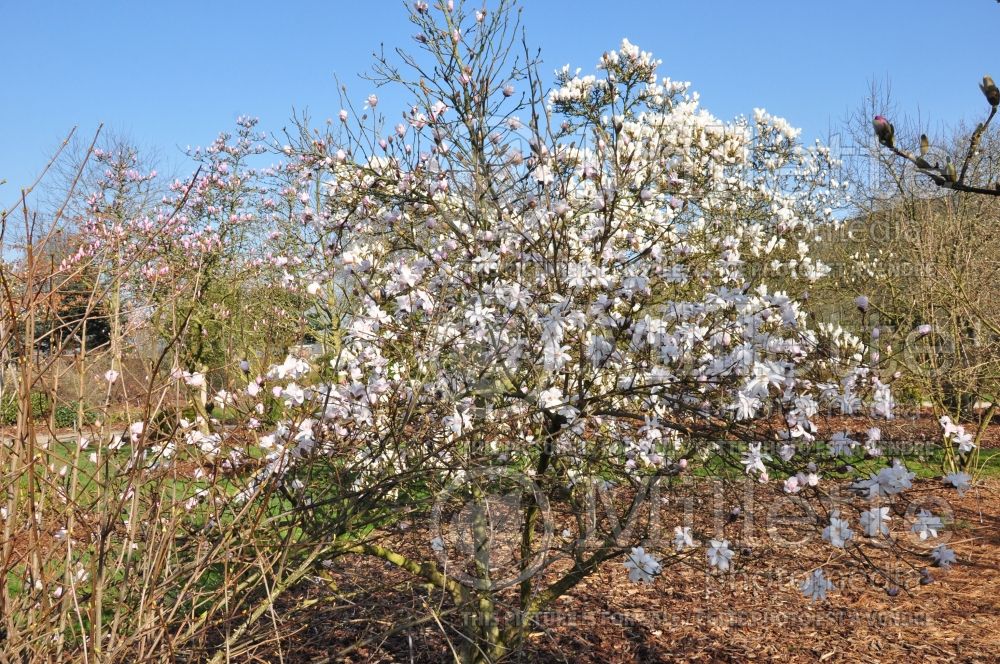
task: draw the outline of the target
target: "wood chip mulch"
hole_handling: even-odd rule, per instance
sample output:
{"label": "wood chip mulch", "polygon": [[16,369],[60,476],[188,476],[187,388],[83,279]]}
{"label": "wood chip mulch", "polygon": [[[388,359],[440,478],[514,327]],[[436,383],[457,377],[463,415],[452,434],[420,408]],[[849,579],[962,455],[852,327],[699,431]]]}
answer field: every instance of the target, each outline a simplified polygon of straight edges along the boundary
{"label": "wood chip mulch", "polygon": [[[523,648],[505,661],[587,664],[633,662],[999,662],[1000,653],[1000,480],[989,478],[958,499],[953,491],[932,480],[919,482],[917,490],[946,498],[954,508],[954,518],[935,545],[946,541],[958,555],[958,564],[947,570],[930,567],[934,581],[926,586],[912,581],[895,597],[839,564],[828,545],[817,541],[808,551],[782,549],[761,541],[737,554],[734,574],[706,575],[703,564],[670,566],[651,586],[629,583],[624,566],[611,562],[581,583],[537,620]],[[265,642],[255,654],[261,661],[306,662],[451,662],[451,647],[459,648],[458,621],[446,598],[386,564],[369,558],[351,557],[339,560],[286,596],[266,622],[273,637],[275,627],[287,637]],[[803,599],[799,586],[810,566],[823,565],[837,586],[825,602]]]}

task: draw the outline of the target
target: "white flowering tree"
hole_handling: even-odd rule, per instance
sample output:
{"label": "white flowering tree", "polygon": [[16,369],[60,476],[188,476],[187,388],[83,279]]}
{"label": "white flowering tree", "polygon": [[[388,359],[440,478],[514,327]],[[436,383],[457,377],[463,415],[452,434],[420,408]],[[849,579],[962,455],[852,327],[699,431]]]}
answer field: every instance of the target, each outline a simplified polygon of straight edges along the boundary
{"label": "white flowering tree", "polygon": [[[305,128],[282,149],[291,159],[287,200],[296,202],[298,259],[287,263],[290,278],[316,298],[315,308],[328,312],[330,347],[321,362],[290,359],[249,383],[245,400],[274,394],[285,405],[285,419],[260,439],[266,465],[256,480],[281,483],[321,529],[328,518],[337,523],[329,552],[368,555],[393,563],[448,595],[463,616],[464,660],[493,662],[518,644],[533,617],[607,561],[619,561],[634,581],[650,581],[674,562],[694,560],[724,573],[734,567],[739,551],[723,534],[678,526],[667,544],[654,538],[654,519],[641,519],[653,494],[674,489],[677,477],[730,468],[825,506],[815,529],[846,559],[877,569],[853,529],[885,538],[889,498],[908,488],[913,477],[902,464],[879,461],[877,427],[860,443],[845,432],[819,432],[815,417],[822,406],[850,415],[891,419],[893,403],[887,380],[863,366],[864,343],[839,329],[810,326],[797,295],[829,270],[812,256],[810,242],[820,226],[832,224],[842,191],[825,148],[801,146],[796,129],[763,111],[726,123],[703,110],[687,85],[660,77],[657,59],[628,42],[602,56],[594,76],[560,70],[555,89],[544,95],[530,55],[515,39],[517,24],[507,1],[492,10],[417,2],[411,11],[422,53],[377,62],[376,77],[413,97],[397,123],[382,117],[377,95],[369,95],[363,111],[344,110],[323,132]],[[831,503],[826,477],[850,478],[849,459],[868,471],[855,487],[872,504]],[[419,551],[398,546],[391,534],[415,523],[434,525]],[[819,599],[833,588],[820,569],[810,569],[802,590]],[[917,520],[920,535],[933,536],[941,522],[929,512]],[[596,494],[611,495],[607,517],[593,518]],[[554,532],[556,521],[567,526],[561,540]]]}

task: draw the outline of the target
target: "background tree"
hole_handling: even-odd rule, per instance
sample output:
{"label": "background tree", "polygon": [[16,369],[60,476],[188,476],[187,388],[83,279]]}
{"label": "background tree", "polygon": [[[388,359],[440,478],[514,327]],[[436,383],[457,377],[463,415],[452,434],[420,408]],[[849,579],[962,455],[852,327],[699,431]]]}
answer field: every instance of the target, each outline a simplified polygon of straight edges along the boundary
{"label": "background tree", "polygon": [[[888,370],[902,372],[901,393],[908,394],[915,409],[929,401],[936,416],[976,426],[970,443],[977,445],[994,415],[1000,382],[1000,335],[994,302],[998,299],[1000,237],[996,232],[997,199],[962,187],[940,187],[940,182],[924,177],[925,167],[913,172],[900,168],[898,147],[889,150],[884,136],[876,145],[869,138],[867,116],[892,105],[888,91],[875,88],[866,106],[856,113],[851,124],[855,144],[863,148],[850,169],[856,211],[838,231],[830,232],[823,251],[828,260],[839,267],[815,298],[829,309],[833,300],[842,300],[845,289],[869,300],[868,322],[879,331],[871,343],[878,362]],[[892,128],[892,145],[918,141],[927,146],[920,159],[947,163],[947,154],[973,144],[961,166],[962,182],[1000,179],[1000,146],[996,131],[983,124],[970,131],[962,128],[933,140],[910,122],[902,122]],[[976,469],[980,449],[966,444],[957,448],[945,433],[946,467],[948,471]],[[841,310],[840,316],[857,321],[858,317]]]}

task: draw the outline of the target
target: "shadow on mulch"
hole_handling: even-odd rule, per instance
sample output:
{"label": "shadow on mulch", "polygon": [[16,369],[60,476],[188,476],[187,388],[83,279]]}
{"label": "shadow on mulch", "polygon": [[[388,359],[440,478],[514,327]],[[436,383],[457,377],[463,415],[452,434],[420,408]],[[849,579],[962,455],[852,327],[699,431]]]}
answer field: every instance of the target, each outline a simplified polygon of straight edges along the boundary
{"label": "shadow on mulch", "polygon": [[[691,566],[672,565],[651,585],[630,584],[623,566],[612,562],[574,588],[537,620],[523,648],[505,661],[585,664],[637,662],[733,662],[756,661],[807,662],[1000,662],[1000,481],[990,479],[960,498],[937,482],[921,482],[918,490],[946,498],[954,508],[954,521],[935,545],[947,540],[960,562],[949,570],[932,569],[934,583],[908,585],[896,598],[847,571],[827,544],[813,541],[806,551],[782,549],[759,541],[738,556],[734,573],[722,576],[707,575],[700,560]],[[446,598],[389,565],[370,558],[352,557],[340,559],[281,600],[274,615],[267,618],[267,631],[287,636],[260,649],[261,661],[308,662],[450,662],[452,647],[459,648],[458,620]],[[823,565],[837,586],[826,601],[811,603],[803,598],[798,586],[804,577],[803,567]],[[425,533],[420,533],[401,546],[413,546]]]}

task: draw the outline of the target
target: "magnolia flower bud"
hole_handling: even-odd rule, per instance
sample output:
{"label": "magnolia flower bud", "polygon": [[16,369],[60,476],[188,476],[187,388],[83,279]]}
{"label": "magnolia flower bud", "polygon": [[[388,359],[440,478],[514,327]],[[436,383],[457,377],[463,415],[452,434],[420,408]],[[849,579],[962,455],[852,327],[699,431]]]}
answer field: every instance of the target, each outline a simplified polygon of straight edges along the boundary
{"label": "magnolia flower bud", "polygon": [[884,116],[876,115],[873,119],[872,123],[877,138],[882,145],[890,148],[894,146],[894,127]]}
{"label": "magnolia flower bud", "polygon": [[948,156],[944,174],[946,178],[949,182],[957,182],[958,178],[957,171],[955,165]]}
{"label": "magnolia flower bud", "polygon": [[1000,104],[1000,89],[989,75],[985,75],[980,85],[980,88],[990,105],[995,108]]}
{"label": "magnolia flower bud", "polygon": [[508,84],[503,89],[503,93],[504,97],[509,97],[513,95],[515,91],[514,85]]}
{"label": "magnolia flower bud", "polygon": [[920,155],[925,157],[928,152],[930,145],[929,140],[926,134],[921,134],[920,139]]}
{"label": "magnolia flower bud", "polygon": [[922,336],[926,336],[932,332],[932,326],[928,324],[924,324],[917,327],[917,332]]}
{"label": "magnolia flower bud", "polygon": [[679,465],[682,470],[687,468],[688,464],[687,458],[683,458],[679,460]]}
{"label": "magnolia flower bud", "polygon": [[346,109],[341,109],[339,112],[339,118],[342,122],[346,122],[348,118],[348,113]]}
{"label": "magnolia flower bud", "polygon": [[855,298],[855,303],[858,309],[863,313],[867,311],[869,306],[869,300],[867,296],[862,295]]}
{"label": "magnolia flower bud", "polygon": [[880,328],[876,327],[872,329],[871,336],[872,339],[875,340],[879,339],[880,335]]}

